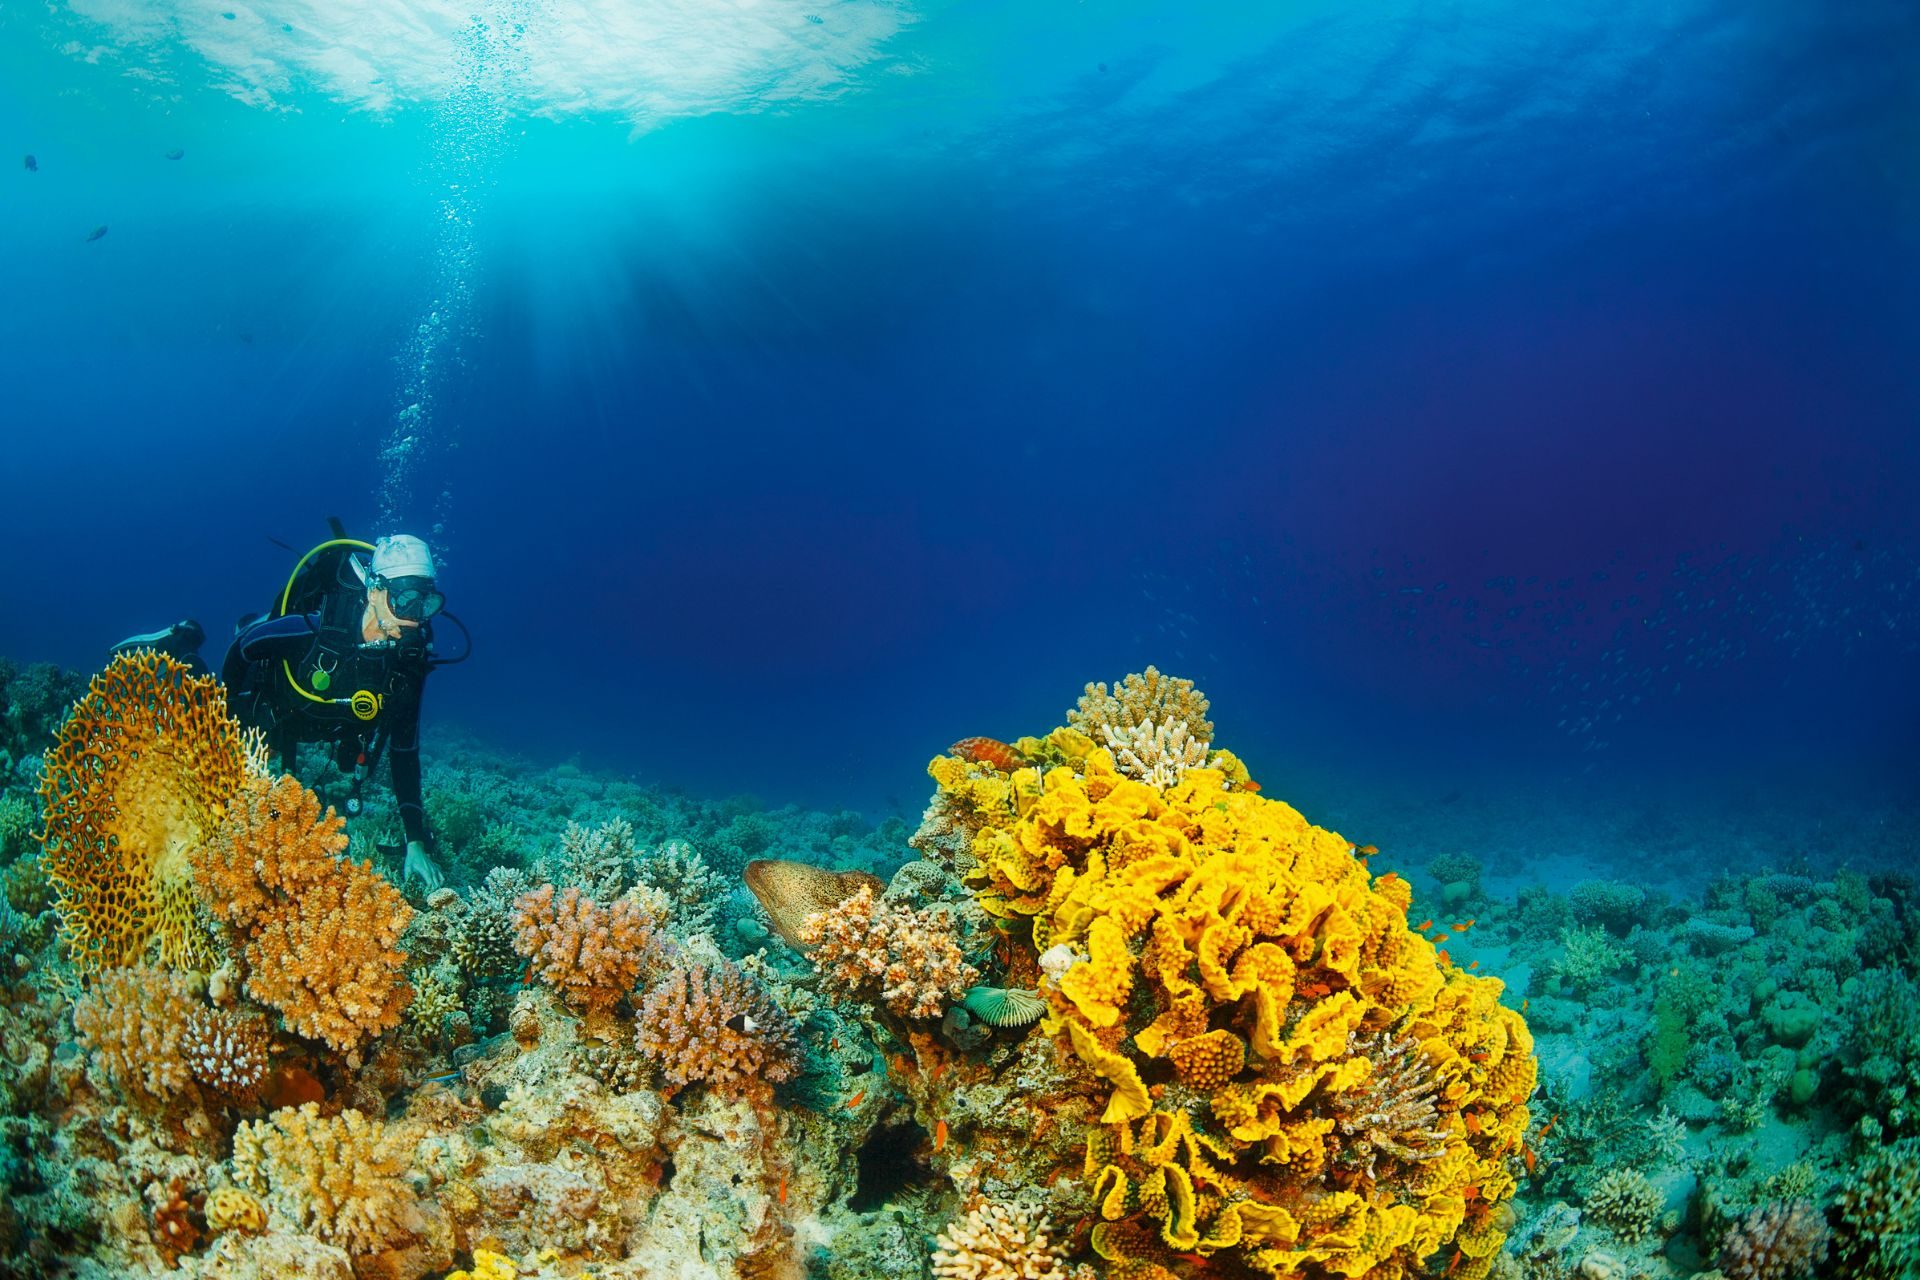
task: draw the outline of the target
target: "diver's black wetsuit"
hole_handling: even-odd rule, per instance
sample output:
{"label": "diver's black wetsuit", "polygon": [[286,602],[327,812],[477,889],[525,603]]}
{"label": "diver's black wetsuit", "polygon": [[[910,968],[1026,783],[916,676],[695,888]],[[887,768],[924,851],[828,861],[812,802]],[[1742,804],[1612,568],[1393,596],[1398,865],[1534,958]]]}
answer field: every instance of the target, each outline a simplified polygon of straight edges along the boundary
{"label": "diver's black wetsuit", "polygon": [[[259,619],[241,627],[228,650],[221,670],[231,709],[243,724],[260,728],[274,751],[290,766],[296,742],[330,742],[340,769],[360,780],[373,770],[383,749],[391,752],[391,779],[408,841],[427,842],[428,830],[422,799],[419,722],[421,693],[429,669],[430,623],[408,629],[399,643],[362,644],[360,630],[365,594],[341,586],[323,600],[314,612]],[[359,690],[378,697],[378,711],[368,720],[356,715],[350,700]]]}

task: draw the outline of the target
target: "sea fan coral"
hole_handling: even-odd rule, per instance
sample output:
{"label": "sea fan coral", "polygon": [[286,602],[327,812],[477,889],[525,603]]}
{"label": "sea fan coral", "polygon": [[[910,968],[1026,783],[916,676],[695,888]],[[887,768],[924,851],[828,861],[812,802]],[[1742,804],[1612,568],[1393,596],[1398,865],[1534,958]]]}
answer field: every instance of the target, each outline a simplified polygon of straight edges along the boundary
{"label": "sea fan coral", "polygon": [[92,1051],[111,1079],[140,1101],[163,1106],[186,1089],[191,1071],[186,1045],[189,1025],[197,1006],[191,979],[182,973],[144,966],[109,970],[98,976],[74,1007],[74,1023],[83,1043]]}
{"label": "sea fan coral", "polygon": [[1799,1280],[1826,1258],[1829,1241],[1827,1224],[1808,1200],[1782,1201],[1754,1210],[1724,1234],[1717,1266],[1728,1280]]}
{"label": "sea fan coral", "polygon": [[60,730],[59,740],[45,756],[40,782],[45,870],[57,888],[60,918],[76,967],[85,973],[139,963],[156,944],[162,961],[172,967],[209,969],[218,956],[195,912],[188,853],[212,837],[229,803],[248,777],[247,753],[238,724],[228,713],[224,687],[211,676],[197,676],[171,656],[143,650],[119,655],[92,683]]}
{"label": "sea fan coral", "polygon": [[533,972],[575,1007],[589,1013],[609,1010],[631,991],[644,968],[654,960],[663,944],[649,916],[633,902],[623,898],[603,907],[573,886],[556,896],[555,887],[548,883],[517,898],[513,907],[514,944],[521,955],[531,958]]}
{"label": "sea fan coral", "polygon": [[876,901],[874,887],[865,884],[850,897],[826,911],[807,917],[799,935],[829,986],[849,999],[875,998],[900,1017],[928,1019],[939,1017],[948,1005],[963,998],[980,973],[964,959],[951,918],[930,909],[913,910],[900,905]]}
{"label": "sea fan coral", "polygon": [[181,1040],[181,1052],[195,1080],[232,1101],[248,1102],[255,1098],[265,1081],[268,1069],[269,1037],[262,1019],[202,1006],[189,1015]]}
{"label": "sea fan coral", "polygon": [[931,1260],[933,1275],[940,1280],[1066,1280],[1060,1259],[1043,1225],[1024,1209],[988,1201],[950,1223],[939,1233]]}
{"label": "sea fan coral", "polygon": [[409,1243],[424,1227],[419,1202],[405,1178],[412,1149],[403,1135],[353,1109],[323,1117],[314,1103],[278,1110],[264,1120],[241,1123],[234,1140],[233,1164],[236,1180],[296,1227],[355,1256],[377,1253]]}
{"label": "sea fan coral", "polygon": [[711,968],[698,964],[678,969],[647,992],[637,1018],[636,1044],[642,1053],[661,1066],[668,1080],[680,1085],[702,1083],[730,1092],[743,1092],[759,1081],[785,1081],[797,1071],[798,1043],[791,1020],[752,979],[731,963]]}
{"label": "sea fan coral", "polygon": [[1652,1231],[1665,1204],[1665,1198],[1639,1170],[1613,1169],[1599,1177],[1588,1191],[1585,1201],[1586,1215],[1604,1225],[1624,1243],[1635,1244],[1645,1239]]}
{"label": "sea fan coral", "polygon": [[255,781],[243,788],[215,838],[192,854],[196,881],[212,913],[243,939],[247,993],[282,1014],[288,1029],[353,1055],[363,1042],[397,1025],[412,993],[403,976],[406,956],[396,945],[413,912],[401,893],[370,867],[337,857],[348,846],[342,820],[329,808],[322,817],[317,797],[290,776],[273,782]]}
{"label": "sea fan coral", "polygon": [[1087,684],[1076,709],[1068,712],[1068,724],[1098,742],[1104,740],[1104,731],[1110,728],[1122,734],[1149,722],[1164,726],[1183,725],[1188,739],[1204,743],[1213,739],[1213,723],[1206,718],[1210,704],[1189,679],[1164,676],[1150,664],[1143,673],[1130,674],[1110,691],[1104,682]]}

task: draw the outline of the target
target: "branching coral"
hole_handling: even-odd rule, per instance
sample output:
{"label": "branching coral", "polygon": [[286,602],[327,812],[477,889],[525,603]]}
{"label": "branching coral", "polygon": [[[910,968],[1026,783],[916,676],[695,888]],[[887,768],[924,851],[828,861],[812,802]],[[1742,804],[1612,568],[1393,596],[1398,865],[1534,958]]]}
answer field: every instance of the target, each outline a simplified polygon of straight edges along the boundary
{"label": "branching coral", "polygon": [[185,1043],[190,1021],[198,1005],[188,975],[152,967],[131,967],[109,970],[99,975],[74,1007],[74,1024],[81,1038],[110,1077],[140,1101],[157,1106],[173,1101],[188,1085],[190,1066]]}
{"label": "branching coral", "polygon": [[731,890],[726,879],[710,867],[700,853],[684,840],[669,840],[636,856],[638,881],[665,894],[669,906],[668,921],[682,935],[713,930]]}
{"label": "branching coral", "polygon": [[1148,720],[1124,730],[1110,724],[1102,727],[1105,743],[1112,752],[1119,771],[1158,788],[1171,787],[1186,771],[1205,765],[1210,747],[1209,740],[1192,738],[1186,723],[1171,720],[1158,723]]}
{"label": "branching coral", "polygon": [[938,1236],[932,1259],[932,1273],[939,1280],[1065,1280],[1065,1271],[1043,1225],[1023,1210],[988,1201],[947,1225]]}
{"label": "branching coral", "polygon": [[[1525,1022],[1500,1004],[1502,984],[1457,969],[1406,921],[1412,889],[1394,874],[1373,879],[1347,839],[1313,826],[1288,806],[1252,793],[1226,752],[1163,789],[1123,775],[1105,749],[1088,747],[1078,763],[1021,769],[1005,779],[1006,808],[980,807],[968,883],[989,913],[1029,927],[1050,1015],[1041,1025],[1103,1111],[1085,1134],[1084,1168],[1099,1216],[1093,1250],[1122,1271],[1186,1252],[1294,1280],[1406,1275],[1449,1245],[1458,1280],[1485,1277],[1505,1235],[1500,1203],[1512,1196],[1537,1068]],[[977,781],[944,757],[929,769],[944,790]],[[1045,761],[1045,740],[1021,739],[1024,754]]]}
{"label": "branching coral", "polygon": [[1717,1266],[1727,1280],[1798,1280],[1825,1259],[1829,1241],[1828,1227],[1811,1202],[1798,1200],[1779,1202],[1755,1210],[1724,1234]]}
{"label": "branching coral", "polygon": [[1628,1244],[1639,1243],[1651,1232],[1664,1206],[1664,1197],[1639,1170],[1616,1169],[1603,1174],[1588,1191],[1585,1202],[1586,1215],[1604,1224],[1616,1237]]}
{"label": "branching coral", "polygon": [[45,870],[57,888],[60,917],[76,967],[85,972],[139,963],[156,944],[163,962],[174,967],[209,969],[218,957],[195,912],[188,854],[213,836],[229,803],[248,776],[247,751],[237,722],[228,714],[224,687],[211,676],[196,676],[172,657],[142,650],[120,655],[93,680],[44,759],[40,784]]}
{"label": "branching coral", "polygon": [[1834,1253],[1844,1275],[1859,1280],[1910,1280],[1920,1269],[1920,1138],[1908,1138],[1888,1145],[1865,1158],[1847,1188],[1836,1198]]}
{"label": "branching coral", "polygon": [[951,918],[931,909],[917,910],[876,900],[872,885],[863,885],[850,897],[826,911],[807,917],[798,934],[829,986],[849,999],[876,999],[901,1018],[939,1018],[948,1005],[963,998],[980,973],[964,959]]}
{"label": "branching coral", "polygon": [[762,1080],[776,1082],[790,1079],[797,1069],[798,1043],[792,1022],[759,985],[730,963],[714,967],[693,965],[677,969],[647,992],[637,1019],[636,1046],[676,1084],[703,1083],[730,1092],[743,1092]]}
{"label": "branching coral", "polygon": [[413,912],[401,893],[370,867],[336,857],[348,845],[341,819],[329,808],[323,817],[317,797],[291,777],[250,783],[238,794],[216,837],[192,853],[195,881],[213,915],[233,928],[244,947],[247,993],[281,1013],[288,1029],[352,1055],[365,1041],[397,1025],[412,993],[403,976],[406,956],[396,945]]}
{"label": "branching coral", "polygon": [[636,849],[632,825],[624,819],[617,817],[590,829],[570,821],[562,835],[559,848],[550,861],[536,869],[560,888],[577,888],[585,897],[606,901],[617,898],[632,881]]}
{"label": "branching coral", "polygon": [[1183,725],[1189,739],[1205,743],[1213,738],[1213,724],[1206,718],[1210,703],[1189,680],[1165,676],[1150,664],[1143,673],[1130,674],[1115,685],[1110,693],[1105,682],[1087,684],[1076,709],[1068,712],[1068,724],[1097,741],[1104,740],[1104,731],[1110,728],[1123,734],[1142,724]]}
{"label": "branching coral", "polygon": [[418,1200],[405,1178],[412,1150],[403,1135],[353,1109],[323,1117],[313,1102],[280,1110],[263,1120],[243,1123],[235,1135],[233,1164],[236,1180],[293,1225],[357,1257],[408,1244],[422,1229],[423,1221]]}
{"label": "branching coral", "polygon": [[243,1016],[229,1011],[199,1006],[189,1016],[181,1040],[181,1052],[194,1078],[228,1100],[245,1103],[254,1100],[264,1082],[268,1071],[269,1036],[261,1018]]}
{"label": "branching coral", "polygon": [[586,1012],[608,1011],[631,991],[646,966],[657,961],[663,943],[650,918],[639,906],[624,897],[604,907],[571,886],[556,896],[555,887],[549,883],[522,895],[514,902],[514,944],[521,955],[531,958],[533,972],[575,1007]]}

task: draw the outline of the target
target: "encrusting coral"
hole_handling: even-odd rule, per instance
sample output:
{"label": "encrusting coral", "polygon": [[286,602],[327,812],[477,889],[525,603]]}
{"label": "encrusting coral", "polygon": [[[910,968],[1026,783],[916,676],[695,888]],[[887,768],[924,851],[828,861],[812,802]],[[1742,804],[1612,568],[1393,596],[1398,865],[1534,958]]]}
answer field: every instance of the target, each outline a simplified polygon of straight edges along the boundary
{"label": "encrusting coral", "polygon": [[57,889],[61,923],[76,967],[84,973],[141,962],[153,945],[168,966],[207,969],[218,957],[194,910],[189,853],[211,839],[236,793],[250,776],[248,750],[238,724],[227,712],[225,688],[212,676],[197,676],[171,656],[139,649],[116,656],[76,705],[44,759],[41,778],[43,865]]}
{"label": "encrusting coral", "polygon": [[709,967],[697,964],[678,968],[647,992],[637,1018],[636,1047],[659,1066],[674,1085],[700,1083],[731,1093],[758,1091],[764,1083],[789,1080],[797,1071],[799,1047],[792,1022],[759,985],[732,964]]}
{"label": "encrusting coral", "polygon": [[[1310,824],[1289,806],[1257,795],[1240,762],[1224,751],[1164,789],[1122,774],[1110,753],[1073,729],[1016,744],[1039,765],[989,779],[990,766],[946,756],[928,771],[974,824],[967,879],[982,907],[1013,925],[1027,921],[1051,1013],[1041,1027],[1105,1098],[1105,1110],[1085,1134],[1084,1167],[1100,1220],[1090,1238],[1094,1251],[1120,1269],[1161,1265],[1174,1253],[1226,1256],[1274,1277],[1402,1276],[1449,1247],[1448,1270],[1468,1280],[1486,1275],[1505,1235],[1503,1201],[1513,1195],[1538,1067],[1524,1020],[1498,1002],[1504,984],[1460,970],[1406,921],[1412,890],[1392,873],[1373,878],[1349,841]],[[1197,694],[1152,672],[1118,697],[1094,689],[1082,704],[1082,725],[1155,697],[1156,714],[1179,693],[1189,717],[1205,709]]]}
{"label": "encrusting coral", "polygon": [[876,998],[899,1017],[925,1019],[938,1018],[949,1005],[963,998],[980,974],[963,956],[951,918],[930,909],[913,910],[898,904],[876,901],[873,886],[864,884],[851,896],[827,910],[810,915],[800,927],[799,937],[831,989],[850,999]]}
{"label": "encrusting coral", "polygon": [[1034,1220],[1025,1210],[989,1201],[948,1224],[939,1234],[931,1261],[933,1275],[940,1280],[1065,1280],[1066,1274],[1042,1224]]}
{"label": "encrusting coral", "polygon": [[280,1012],[288,1029],[351,1055],[367,1040],[397,1025],[412,993],[403,976],[406,956],[397,944],[413,912],[399,891],[369,866],[338,857],[348,844],[341,819],[329,808],[323,817],[317,797],[292,777],[251,782],[238,793],[217,835],[192,853],[195,882],[211,914],[234,929],[245,958],[247,994]]}
{"label": "encrusting coral", "polygon": [[532,972],[582,1012],[605,1012],[625,997],[633,988],[644,968],[664,945],[650,917],[632,900],[621,897],[605,907],[572,886],[558,894],[550,883],[521,895],[513,904],[514,945],[521,955],[531,958]]}

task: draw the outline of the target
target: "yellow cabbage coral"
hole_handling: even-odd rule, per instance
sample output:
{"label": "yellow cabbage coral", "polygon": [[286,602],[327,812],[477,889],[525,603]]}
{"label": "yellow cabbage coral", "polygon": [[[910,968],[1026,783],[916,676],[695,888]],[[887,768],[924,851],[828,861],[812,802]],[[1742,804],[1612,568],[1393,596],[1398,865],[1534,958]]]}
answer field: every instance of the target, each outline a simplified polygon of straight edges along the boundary
{"label": "yellow cabbage coral", "polygon": [[1145,1265],[1155,1249],[1232,1256],[1277,1278],[1400,1277],[1445,1248],[1463,1280],[1485,1276],[1506,1221],[1494,1208],[1511,1195],[1537,1069],[1525,1022],[1499,1002],[1502,983],[1455,969],[1406,920],[1411,891],[1392,874],[1373,879],[1349,842],[1256,791],[1240,762],[1221,752],[1222,767],[1189,769],[1165,789],[1123,775],[1106,749],[1091,748],[1076,762],[1008,776],[1016,796],[1027,773],[1037,794],[980,818],[968,880],[990,911],[1030,922],[1051,1014],[1041,1026],[1110,1101],[1088,1140],[1085,1172],[1102,1220],[1093,1245],[1109,1262]]}

